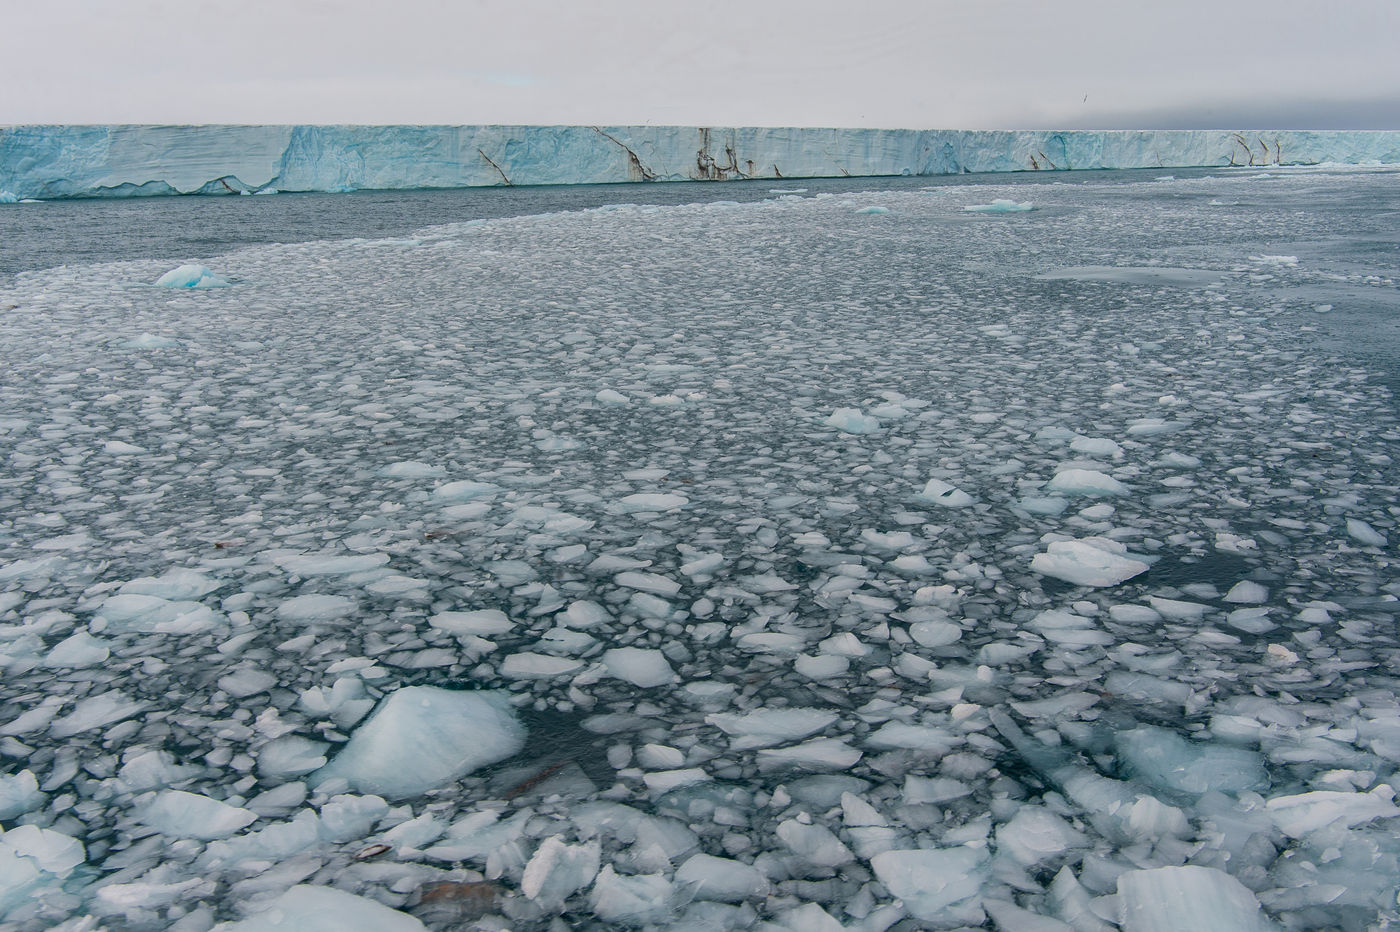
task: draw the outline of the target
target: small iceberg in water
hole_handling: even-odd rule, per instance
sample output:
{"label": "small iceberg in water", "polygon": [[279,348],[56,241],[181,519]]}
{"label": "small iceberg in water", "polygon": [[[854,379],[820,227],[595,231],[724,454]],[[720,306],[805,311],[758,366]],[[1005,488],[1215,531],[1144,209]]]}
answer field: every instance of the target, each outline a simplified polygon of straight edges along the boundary
{"label": "small iceberg in water", "polygon": [[155,283],[157,287],[196,289],[216,288],[229,286],[230,282],[214,273],[206,266],[195,264],[184,264],[162,275]]}

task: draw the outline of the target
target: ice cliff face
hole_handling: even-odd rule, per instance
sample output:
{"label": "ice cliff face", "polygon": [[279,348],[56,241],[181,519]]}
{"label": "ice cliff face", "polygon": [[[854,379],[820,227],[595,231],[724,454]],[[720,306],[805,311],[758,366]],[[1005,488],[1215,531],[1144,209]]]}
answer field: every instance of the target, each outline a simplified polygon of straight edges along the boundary
{"label": "ice cliff face", "polygon": [[949,174],[963,172],[1290,164],[1400,162],[1400,132],[1300,131],[988,131],[685,127],[667,126],[276,126],[25,125],[0,128],[0,190],[18,199],[192,193],[241,193],[261,190],[310,191],[727,179]]}

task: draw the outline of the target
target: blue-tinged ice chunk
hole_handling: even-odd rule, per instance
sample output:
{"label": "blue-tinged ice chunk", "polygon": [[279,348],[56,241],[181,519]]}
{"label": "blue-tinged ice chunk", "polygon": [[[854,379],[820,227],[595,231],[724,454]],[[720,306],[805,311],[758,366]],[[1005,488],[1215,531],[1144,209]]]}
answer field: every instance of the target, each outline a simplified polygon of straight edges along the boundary
{"label": "blue-tinged ice chunk", "polygon": [[882,206],[869,206],[855,211],[856,214],[871,215],[889,214],[889,209]]}
{"label": "blue-tinged ice chunk", "polygon": [[511,757],[525,745],[525,730],[512,711],[506,693],[491,691],[460,691],[429,687],[405,687],[390,695],[364,724],[360,725],[334,759],[313,776],[313,785],[344,778],[356,791],[374,793],[397,799],[412,797],[455,780],[483,766]]}
{"label": "blue-tinged ice chunk", "polygon": [[0,775],[0,820],[10,821],[43,805],[46,796],[39,790],[37,778],[33,772],[26,769],[12,775]]}
{"label": "blue-tinged ice chunk", "polygon": [[1245,749],[1193,741],[1167,729],[1151,726],[1142,726],[1116,735],[1116,749],[1128,772],[1135,778],[1154,787],[1176,793],[1199,796],[1210,790],[1229,793],[1268,788],[1269,781],[1261,755]]}
{"label": "blue-tinged ice chunk", "polygon": [[296,885],[266,904],[248,919],[221,927],[221,932],[425,932],[425,927],[418,919],[366,898],[331,888],[308,885]]}
{"label": "blue-tinged ice chunk", "polygon": [[1035,209],[1032,202],[1015,202],[1014,200],[998,198],[987,204],[971,205],[965,206],[964,210],[969,212],[994,213],[1027,212]]}
{"label": "blue-tinged ice chunk", "polygon": [[11,911],[56,888],[87,858],[82,842],[59,832],[25,824],[0,834],[0,919],[4,919]]}
{"label": "blue-tinged ice chunk", "polygon": [[1118,879],[1119,924],[1124,932],[1180,932],[1188,929],[1194,932],[1268,932],[1277,928],[1264,915],[1254,894],[1235,878],[1218,869],[1189,865],[1124,872]]}
{"label": "blue-tinged ice chunk", "polygon": [[155,283],[157,287],[192,289],[209,289],[229,286],[230,282],[214,273],[206,266],[195,264],[185,264],[171,270],[160,277]]}
{"label": "blue-tinged ice chunk", "polygon": [[600,841],[595,839],[585,844],[566,845],[559,836],[551,836],[543,841],[523,870],[521,881],[521,891],[545,910],[558,911],[570,895],[590,884],[598,873],[601,853]]}
{"label": "blue-tinged ice chunk", "polygon": [[0,190],[0,204],[13,204],[18,203],[20,199],[13,193],[7,190]]}
{"label": "blue-tinged ice chunk", "polygon": [[876,875],[892,895],[902,900],[911,915],[925,921],[961,921],[964,912],[956,907],[970,900],[980,891],[986,872],[982,866],[986,851],[967,847],[941,849],[892,850],[876,855],[869,860]]}
{"label": "blue-tinged ice chunk", "polygon": [[1384,547],[1388,540],[1386,536],[1378,531],[1365,521],[1349,517],[1346,522],[1346,529],[1349,536],[1363,545],[1377,547]]}

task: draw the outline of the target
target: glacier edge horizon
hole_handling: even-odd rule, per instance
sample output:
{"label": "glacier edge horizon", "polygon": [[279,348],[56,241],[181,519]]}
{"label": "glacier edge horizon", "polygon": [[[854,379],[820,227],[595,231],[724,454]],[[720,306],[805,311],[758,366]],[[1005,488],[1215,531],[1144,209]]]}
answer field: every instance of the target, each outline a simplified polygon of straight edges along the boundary
{"label": "glacier edge horizon", "polygon": [[1400,131],[1216,130],[1125,130],[1103,131],[852,129],[667,126],[354,125],[29,125],[0,126],[0,191],[6,200],[169,195],[412,189],[672,181],[947,175],[962,173],[1110,169],[1400,163]]}

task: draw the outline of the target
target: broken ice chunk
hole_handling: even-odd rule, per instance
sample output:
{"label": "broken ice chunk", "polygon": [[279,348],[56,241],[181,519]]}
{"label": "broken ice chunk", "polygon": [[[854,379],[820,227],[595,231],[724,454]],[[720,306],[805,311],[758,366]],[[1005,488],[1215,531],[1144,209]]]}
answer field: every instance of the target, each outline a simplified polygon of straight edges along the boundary
{"label": "broken ice chunk", "polygon": [[514,628],[514,622],[501,610],[486,609],[470,611],[446,611],[437,613],[428,619],[428,623],[433,627],[457,636],[489,636],[507,633]]}
{"label": "broken ice chunk", "polygon": [[249,918],[221,928],[221,932],[426,932],[424,925],[416,918],[385,906],[371,899],[328,887],[297,884],[278,897],[256,908],[256,912]]}
{"label": "broken ice chunk", "polygon": [[1218,869],[1190,865],[1129,871],[1120,875],[1117,884],[1119,923],[1124,932],[1179,932],[1190,929],[1194,932],[1269,932],[1275,928],[1264,915],[1254,894],[1235,878]]}
{"label": "broken ice chunk", "polygon": [[1051,542],[1044,553],[1035,554],[1030,565],[1033,571],[1078,585],[1097,587],[1114,586],[1144,572],[1149,568],[1146,563],[1110,552],[1085,540]]}
{"label": "broken ice chunk", "polygon": [[1118,480],[1100,471],[1074,468],[1060,470],[1044,487],[1048,490],[1065,494],[1090,496],[1099,495],[1124,495],[1128,489]]}
{"label": "broken ice chunk", "polygon": [[879,419],[862,413],[859,409],[851,408],[837,408],[823,423],[828,426],[833,427],[840,432],[855,435],[870,434],[880,429]]}
{"label": "broken ice chunk", "polygon": [[689,499],[683,495],[672,493],[636,493],[622,497],[612,506],[612,510],[624,513],[653,512],[662,512],[674,510],[689,504]]}
{"label": "broken ice chunk", "polygon": [[610,675],[643,688],[650,688],[675,683],[676,675],[660,650],[628,647],[607,650],[601,658]]}
{"label": "broken ice chunk", "polygon": [[966,507],[974,503],[974,498],[967,493],[941,480],[934,478],[927,481],[922,491],[915,496],[916,500],[930,504],[954,508]]}
{"label": "broken ice chunk", "polygon": [[760,709],[746,714],[730,713],[716,713],[706,716],[706,722],[735,737],[730,746],[737,750],[767,747],[787,741],[801,739],[824,729],[838,718],[836,713],[810,708],[778,708],[774,709]]}
{"label": "broken ice chunk", "polygon": [[985,872],[982,867],[986,851],[965,847],[939,849],[893,850],[877,854],[869,860],[876,875],[894,897],[898,897],[915,918],[927,921],[936,921],[952,918],[944,914],[949,908],[979,893]]}
{"label": "broken ice chunk", "polygon": [[1115,735],[1116,748],[1127,769],[1135,778],[1155,787],[1173,792],[1198,796],[1212,790],[1228,793],[1264,789],[1270,784],[1259,753],[1245,749],[1189,740],[1165,728],[1144,725]]}
{"label": "broken ice chunk", "polygon": [[478,768],[513,756],[524,746],[525,731],[510,706],[505,692],[452,690],[433,687],[403,687],[389,696],[365,723],[359,726],[331,762],[313,775],[313,786],[339,777],[360,792],[375,793],[397,799],[414,796],[453,781]]}
{"label": "broken ice chunk", "polygon": [[141,822],[173,838],[191,838],[206,841],[228,837],[257,819],[257,815],[246,809],[235,807],[203,795],[168,789],[158,793],[155,798],[137,817]]}
{"label": "broken ice chunk", "polygon": [[1348,535],[1358,542],[1366,546],[1383,547],[1387,544],[1387,537],[1376,530],[1368,523],[1360,519],[1350,518],[1346,522],[1346,528]]}
{"label": "broken ice chunk", "polygon": [[820,825],[802,823],[795,819],[788,819],[779,824],[776,831],[779,838],[797,855],[811,864],[821,867],[838,867],[854,860],[854,854],[831,831]]}
{"label": "broken ice chunk", "polygon": [[599,870],[601,846],[598,839],[578,846],[565,844],[559,836],[552,836],[544,840],[526,865],[521,880],[521,891],[547,911],[555,911],[561,908],[568,897],[593,881]]}
{"label": "broken ice chunk", "polygon": [[618,875],[609,864],[599,872],[590,895],[590,901],[594,914],[603,921],[628,925],[662,921],[669,917],[673,886],[662,874]]}
{"label": "broken ice chunk", "polygon": [[298,622],[313,622],[344,618],[354,612],[356,607],[354,600],[343,596],[314,594],[293,597],[282,601],[277,608],[278,615],[285,621]]}
{"label": "broken ice chunk", "polygon": [[697,853],[689,858],[675,873],[675,883],[690,888],[695,899],[728,902],[740,902],[748,898],[766,896],[769,891],[769,882],[757,868],[736,860]]}
{"label": "broken ice chunk", "polygon": [[760,750],[757,755],[760,769],[767,771],[787,767],[793,767],[821,772],[844,770],[854,765],[864,755],[860,751],[853,749],[839,739],[827,738],[814,740],[791,747]]}
{"label": "broken ice chunk", "polygon": [[1334,791],[1316,791],[1292,796],[1276,797],[1267,801],[1266,806],[1277,827],[1291,837],[1299,837],[1339,821],[1348,827],[1365,823],[1378,818],[1392,818],[1400,816],[1400,810],[1392,802],[1394,791],[1387,785],[1381,785],[1367,793]]}

